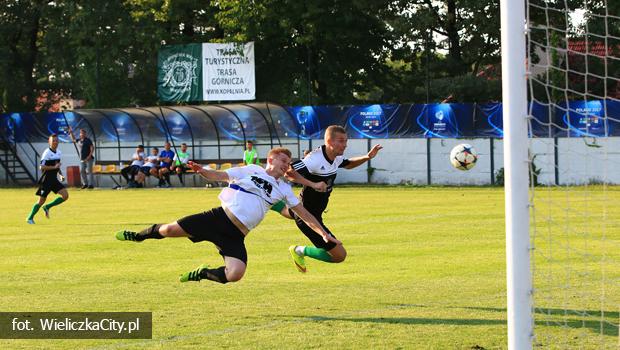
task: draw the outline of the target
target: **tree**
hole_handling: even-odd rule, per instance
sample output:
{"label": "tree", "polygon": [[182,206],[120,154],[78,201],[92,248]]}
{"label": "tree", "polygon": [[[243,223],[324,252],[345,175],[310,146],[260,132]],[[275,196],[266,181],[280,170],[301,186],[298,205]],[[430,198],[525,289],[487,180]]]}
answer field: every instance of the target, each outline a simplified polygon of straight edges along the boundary
{"label": "tree", "polygon": [[456,99],[483,101],[496,95],[496,82],[476,76],[499,62],[499,12],[496,0],[338,0],[297,1],[293,0],[132,0],[112,2],[93,0],[36,0],[30,1],[6,0],[0,4],[0,88],[3,110],[31,111],[37,96],[70,96],[87,100],[87,107],[118,107],[134,105],[152,105],[157,103],[156,88],[157,53],[162,45],[208,42],[255,42],[256,58],[257,100],[268,100],[290,105],[421,102],[441,100],[451,93]]}
{"label": "tree", "polygon": [[5,111],[25,111],[32,110],[34,103],[35,78],[33,76],[33,71],[39,52],[37,37],[39,32],[42,13],[45,9],[46,1],[30,1],[6,0],[0,6],[0,51],[2,58],[2,64],[0,88],[2,92],[3,99],[2,104]]}
{"label": "tree", "polygon": [[342,1],[320,0],[314,1],[272,0],[253,1],[247,0],[220,0],[221,11],[217,16],[225,34],[224,39],[238,42],[256,41],[257,99],[287,101],[294,104],[343,104],[356,102],[354,92],[364,85],[365,79],[374,71],[380,69],[385,58],[389,32],[383,17],[388,11],[389,1],[365,0],[350,0]]}
{"label": "tree", "polygon": [[500,45],[499,1],[493,0],[446,0],[442,1],[428,0],[418,1],[398,1],[397,5],[403,14],[403,20],[407,23],[399,27],[410,31],[402,34],[412,43],[423,48],[429,30],[436,45],[432,47],[435,53],[447,52],[444,62],[444,75],[453,76],[467,74],[476,75],[485,64],[493,64],[498,62]]}

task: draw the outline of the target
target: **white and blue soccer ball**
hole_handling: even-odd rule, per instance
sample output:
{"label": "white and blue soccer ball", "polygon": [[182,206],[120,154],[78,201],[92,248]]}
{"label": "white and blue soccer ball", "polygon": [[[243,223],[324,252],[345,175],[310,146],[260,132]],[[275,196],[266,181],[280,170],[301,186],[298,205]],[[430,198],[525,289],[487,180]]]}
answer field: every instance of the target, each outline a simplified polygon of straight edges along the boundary
{"label": "white and blue soccer ball", "polygon": [[477,153],[471,145],[467,144],[459,144],[452,149],[450,153],[450,162],[455,168],[463,171],[472,169],[475,165],[477,161],[478,157]]}

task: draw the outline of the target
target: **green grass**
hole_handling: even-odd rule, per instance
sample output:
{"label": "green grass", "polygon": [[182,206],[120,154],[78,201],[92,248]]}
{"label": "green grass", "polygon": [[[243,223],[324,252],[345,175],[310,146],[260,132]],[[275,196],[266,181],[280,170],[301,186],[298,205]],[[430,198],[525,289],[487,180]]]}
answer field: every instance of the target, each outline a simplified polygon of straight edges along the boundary
{"label": "green grass", "polygon": [[[307,259],[309,273],[299,274],[288,257],[288,245],[308,243],[293,223],[270,212],[264,222],[246,238],[250,265],[242,281],[225,285],[208,282],[179,284],[178,275],[203,263],[220,265],[221,257],[209,242],[194,244],[183,238],[137,243],[115,241],[114,232],[122,228],[139,229],[153,223],[168,222],[218,205],[217,189],[133,190],[70,190],[71,200],[53,209],[50,221],[38,214],[32,227],[24,221],[35,199],[34,190],[2,189],[0,248],[0,311],[145,311],[153,313],[153,340],[0,340],[0,349],[58,349],[81,348],[108,349],[176,349],[219,348],[260,349],[473,349],[505,349],[507,344],[504,212],[503,191],[497,188],[456,188],[346,187],[335,189],[324,221],[349,250],[347,260],[341,264],[329,264]],[[620,210],[609,205],[603,217],[601,200],[586,207],[596,218],[589,222],[582,218],[584,191],[577,187],[569,196],[562,190],[542,191],[537,198],[537,233],[534,282],[541,290],[536,302],[536,347],[555,348],[617,348],[620,268],[618,219]],[[619,188],[607,188],[605,203],[620,203]],[[577,221],[577,232],[569,232],[560,224],[568,219]],[[601,197],[600,187],[591,187],[589,197]],[[575,210],[558,209],[569,198]],[[588,223],[596,228],[588,234],[580,234]],[[602,285],[606,287],[606,298],[600,298]],[[549,231],[543,222],[551,222]]]}

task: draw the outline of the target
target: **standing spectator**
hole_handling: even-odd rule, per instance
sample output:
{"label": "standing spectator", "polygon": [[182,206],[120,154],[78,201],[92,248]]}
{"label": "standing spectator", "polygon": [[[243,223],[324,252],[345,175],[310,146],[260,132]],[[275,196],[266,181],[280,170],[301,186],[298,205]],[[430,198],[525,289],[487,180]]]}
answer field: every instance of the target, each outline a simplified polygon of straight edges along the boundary
{"label": "standing spectator", "polygon": [[[132,156],[132,163],[128,166],[122,169],[121,170],[121,174],[128,184],[128,187],[136,187],[135,176],[139,173],[140,169],[144,164],[145,153],[144,152],[144,145],[138,145],[135,152]],[[131,179],[128,177],[131,176]]]}
{"label": "standing spectator", "polygon": [[73,142],[79,146],[80,154],[80,171],[82,183],[81,189],[93,189],[94,187],[93,164],[94,166],[94,152],[95,148],[93,142],[87,137],[86,130],[82,128],[79,131],[79,140],[75,139],[72,128],[69,125],[68,132]]}
{"label": "standing spectator", "polygon": [[253,141],[249,140],[246,143],[246,149],[244,152],[243,157],[243,161],[244,165],[256,164],[259,165],[260,163],[259,157],[257,151],[253,147]]}
{"label": "standing spectator", "polygon": [[171,145],[169,142],[166,142],[164,146],[164,150],[161,151],[159,155],[159,179],[160,177],[159,184],[160,187],[171,187],[170,178],[170,169],[172,165],[172,162],[175,157],[175,153],[170,149]]}
{"label": "standing spectator", "polygon": [[188,164],[189,158],[189,154],[187,151],[187,144],[182,142],[181,146],[181,150],[176,153],[174,157],[174,162],[172,166],[171,165],[171,170],[177,172],[181,184],[184,184],[183,175],[189,167]]}

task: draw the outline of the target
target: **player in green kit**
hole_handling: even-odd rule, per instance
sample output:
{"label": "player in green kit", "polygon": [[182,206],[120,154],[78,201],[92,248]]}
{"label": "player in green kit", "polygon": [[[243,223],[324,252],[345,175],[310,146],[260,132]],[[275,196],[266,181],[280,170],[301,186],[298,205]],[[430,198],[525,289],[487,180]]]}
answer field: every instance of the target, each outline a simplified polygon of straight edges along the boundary
{"label": "player in green kit", "polygon": [[189,154],[187,151],[187,144],[182,142],[180,151],[178,150],[174,157],[172,166],[171,166],[170,170],[176,172],[182,185],[184,184],[183,179],[183,175],[189,168],[188,164],[189,158]]}
{"label": "player in green kit", "polygon": [[253,147],[253,141],[248,140],[246,143],[246,149],[244,152],[243,157],[243,161],[244,165],[255,164],[260,165],[260,160],[258,154],[258,152]]}

